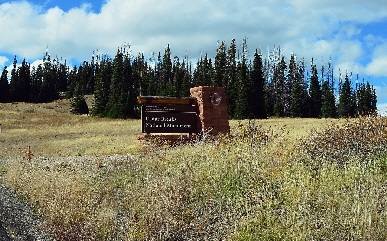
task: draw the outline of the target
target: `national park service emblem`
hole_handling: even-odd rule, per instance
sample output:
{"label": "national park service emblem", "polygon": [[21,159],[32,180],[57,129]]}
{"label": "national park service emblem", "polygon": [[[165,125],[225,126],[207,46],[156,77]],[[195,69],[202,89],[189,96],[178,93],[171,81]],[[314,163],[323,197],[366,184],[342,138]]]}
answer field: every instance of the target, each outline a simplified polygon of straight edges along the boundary
{"label": "national park service emblem", "polygon": [[212,105],[216,108],[218,107],[222,99],[222,97],[217,93],[213,93],[211,97],[211,101]]}

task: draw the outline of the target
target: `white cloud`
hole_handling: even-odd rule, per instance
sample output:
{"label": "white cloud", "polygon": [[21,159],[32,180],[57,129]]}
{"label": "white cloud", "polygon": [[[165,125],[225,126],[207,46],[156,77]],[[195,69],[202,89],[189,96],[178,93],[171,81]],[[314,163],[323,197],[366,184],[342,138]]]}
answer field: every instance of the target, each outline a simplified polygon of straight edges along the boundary
{"label": "white cloud", "polygon": [[365,71],[368,75],[381,76],[387,76],[387,67],[386,69],[387,63],[387,40],[383,39],[382,41],[380,38],[373,43],[378,42],[379,44],[374,47],[371,61],[366,67]]}
{"label": "white cloud", "polygon": [[4,67],[4,65],[8,60],[8,58],[4,56],[0,56],[0,66],[3,67]]}
{"label": "white cloud", "polygon": [[[99,13],[92,13],[88,4],[66,11],[57,7],[46,10],[24,1],[0,4],[0,29],[11,37],[0,39],[0,52],[16,54],[22,58],[41,58],[47,44],[51,53],[67,59],[89,60],[93,50],[100,49],[107,54],[114,55],[119,47],[126,42],[131,42],[134,55],[142,51],[147,56],[153,51],[163,51],[166,45],[170,44],[173,55],[183,56],[187,50],[190,57],[197,58],[201,51],[214,58],[217,40],[230,42],[232,38],[236,38],[238,45],[244,37],[248,37],[248,45],[252,53],[259,46],[265,51],[268,46],[281,45],[287,58],[293,52],[309,61],[312,57],[327,60],[331,55],[338,66],[361,69],[357,63],[364,55],[362,44],[357,40],[361,32],[357,24],[378,21],[387,16],[387,10],[379,0],[345,0],[341,1],[331,0],[321,1],[299,0],[263,0],[258,2],[254,0],[237,1],[225,0],[198,0],[194,1],[172,0],[109,0],[103,5]],[[366,69],[376,72],[376,62]]]}
{"label": "white cloud", "polygon": [[387,116],[387,104],[385,103],[383,104],[378,104],[377,107],[378,110],[378,114],[382,116]]}
{"label": "white cloud", "polygon": [[[385,86],[374,86],[378,99],[382,100],[383,99],[387,99],[387,86],[383,85]],[[383,84],[387,84],[387,83],[381,83]]]}
{"label": "white cloud", "polygon": [[367,65],[366,70],[367,74],[377,76],[387,76],[387,56],[385,57],[379,57],[372,60],[372,62]]}

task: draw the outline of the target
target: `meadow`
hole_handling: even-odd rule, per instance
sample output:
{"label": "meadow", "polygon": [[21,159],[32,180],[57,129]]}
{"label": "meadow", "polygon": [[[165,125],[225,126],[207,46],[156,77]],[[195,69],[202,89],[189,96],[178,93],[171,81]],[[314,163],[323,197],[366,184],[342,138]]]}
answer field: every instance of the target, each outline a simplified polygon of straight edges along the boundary
{"label": "meadow", "polygon": [[[20,103],[0,105],[0,121],[2,125],[0,136],[0,174],[5,185],[17,191],[21,199],[30,203],[37,214],[44,220],[45,228],[58,240],[387,240],[387,160],[385,150],[387,135],[386,117],[366,117],[345,120],[329,119],[278,119],[231,121],[231,136],[212,139],[206,137],[191,144],[174,146],[150,144],[143,146],[137,145],[136,136],[141,131],[140,120],[116,120],[67,114],[69,106],[65,99],[53,103],[43,104],[30,104]],[[23,160],[28,145],[34,154],[31,160]]]}

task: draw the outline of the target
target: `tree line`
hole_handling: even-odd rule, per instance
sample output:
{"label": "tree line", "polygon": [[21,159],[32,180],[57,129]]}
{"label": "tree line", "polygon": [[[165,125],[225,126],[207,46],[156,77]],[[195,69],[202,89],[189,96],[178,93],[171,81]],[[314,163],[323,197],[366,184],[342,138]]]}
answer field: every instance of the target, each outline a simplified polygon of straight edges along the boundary
{"label": "tree line", "polygon": [[[137,101],[137,96],[163,96],[186,97],[190,95],[189,88],[197,86],[218,86],[226,88],[229,116],[233,119],[267,118],[268,116],[285,117],[306,117],[317,118],[354,117],[362,115],[374,115],[377,111],[376,107],[377,99],[375,90],[368,81],[361,80],[356,75],[356,84],[352,83],[353,74],[340,74],[338,79],[334,79],[334,69],[330,61],[319,70],[312,58],[309,69],[304,59],[291,54],[288,63],[280,47],[275,47],[264,57],[258,48],[250,59],[246,38],[238,49],[234,38],[228,47],[225,41],[219,42],[213,59],[206,54],[201,56],[194,65],[185,55],[181,61],[178,56],[173,56],[169,45],[161,52],[146,59],[143,54],[132,55],[130,46],[119,47],[114,58],[94,52],[90,62],[85,61],[78,66],[69,67],[66,62],[56,58],[52,59],[47,51],[41,64],[32,68],[24,59],[19,66],[15,55],[11,74],[5,67],[0,78],[0,102],[49,102],[59,98],[60,93],[66,98],[72,98],[72,113],[114,118],[140,118],[140,107]],[[87,107],[84,96],[92,94],[95,98],[95,102],[91,110]]]}

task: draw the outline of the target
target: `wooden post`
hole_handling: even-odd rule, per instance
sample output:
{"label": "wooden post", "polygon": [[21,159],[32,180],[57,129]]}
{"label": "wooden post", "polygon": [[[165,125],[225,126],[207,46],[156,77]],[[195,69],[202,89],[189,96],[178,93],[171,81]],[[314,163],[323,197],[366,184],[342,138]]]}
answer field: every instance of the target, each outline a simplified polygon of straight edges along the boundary
{"label": "wooden post", "polygon": [[26,158],[25,156],[26,160],[31,160],[33,155],[31,151],[31,149],[29,145],[26,152]]}

